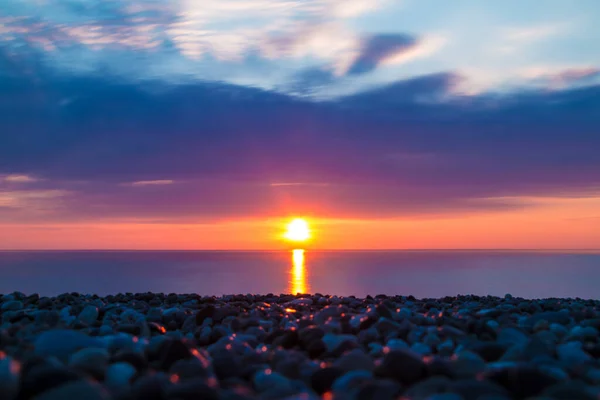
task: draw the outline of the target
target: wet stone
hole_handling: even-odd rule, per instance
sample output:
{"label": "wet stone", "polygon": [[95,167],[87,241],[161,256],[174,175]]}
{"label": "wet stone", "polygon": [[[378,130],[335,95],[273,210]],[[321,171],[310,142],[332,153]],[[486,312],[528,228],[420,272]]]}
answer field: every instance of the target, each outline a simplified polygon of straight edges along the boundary
{"label": "wet stone", "polygon": [[416,382],[424,377],[426,373],[426,366],[420,356],[408,350],[394,350],[385,355],[381,363],[376,370],[376,374],[383,377],[394,379],[400,383],[409,385]]}

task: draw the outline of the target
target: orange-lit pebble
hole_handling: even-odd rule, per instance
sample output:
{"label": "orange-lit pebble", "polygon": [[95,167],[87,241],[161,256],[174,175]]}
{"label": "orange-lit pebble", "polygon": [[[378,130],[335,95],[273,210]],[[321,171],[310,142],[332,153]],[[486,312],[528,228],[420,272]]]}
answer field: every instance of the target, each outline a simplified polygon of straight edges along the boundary
{"label": "orange-lit pebble", "polygon": [[20,362],[16,361],[12,361],[14,362],[10,363],[10,371],[13,375],[17,375],[19,374],[21,370],[21,366]]}
{"label": "orange-lit pebble", "polygon": [[209,387],[214,387],[218,386],[218,382],[216,378],[215,377],[211,377],[207,379],[207,383]]}

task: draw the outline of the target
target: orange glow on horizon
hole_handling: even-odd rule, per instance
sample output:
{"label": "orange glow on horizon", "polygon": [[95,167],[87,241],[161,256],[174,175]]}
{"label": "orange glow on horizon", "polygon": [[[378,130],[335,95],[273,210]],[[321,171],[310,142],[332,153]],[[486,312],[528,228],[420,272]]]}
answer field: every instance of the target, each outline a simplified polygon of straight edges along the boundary
{"label": "orange glow on horizon", "polygon": [[600,237],[600,197],[590,198],[518,198],[525,206],[497,211],[451,212],[388,218],[375,218],[357,215],[333,216],[323,213],[320,218],[312,217],[306,220],[310,225],[310,238],[304,242],[286,241],[285,229],[291,220],[279,215],[255,215],[251,217],[202,223],[189,218],[184,222],[161,222],[145,219],[112,220],[94,219],[60,222],[55,221],[18,223],[0,223],[0,249],[7,250],[239,250],[288,250],[301,248],[336,249],[593,249],[599,249]]}

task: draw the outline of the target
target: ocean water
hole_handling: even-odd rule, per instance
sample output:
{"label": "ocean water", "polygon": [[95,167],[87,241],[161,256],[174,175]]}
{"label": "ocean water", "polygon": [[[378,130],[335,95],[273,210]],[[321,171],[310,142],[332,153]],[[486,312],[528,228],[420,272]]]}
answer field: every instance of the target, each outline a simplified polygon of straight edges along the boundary
{"label": "ocean water", "polygon": [[495,295],[502,296],[507,293],[527,298],[563,297],[600,299],[600,252],[484,251],[309,251],[295,250],[270,252],[170,251],[106,251],[0,252],[0,293],[19,291],[29,294],[54,295],[66,292],[95,293],[101,295],[130,292],[198,293],[204,295],[215,295],[245,293],[314,293],[364,296],[368,294],[413,295],[420,298],[462,294]]}

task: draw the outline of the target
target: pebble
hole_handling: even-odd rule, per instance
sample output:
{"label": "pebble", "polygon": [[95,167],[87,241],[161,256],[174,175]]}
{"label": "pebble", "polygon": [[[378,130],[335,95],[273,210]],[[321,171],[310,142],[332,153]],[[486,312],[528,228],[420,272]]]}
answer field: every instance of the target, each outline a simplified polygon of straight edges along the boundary
{"label": "pebble", "polygon": [[541,394],[544,390],[553,385],[559,383],[560,380],[548,372],[536,367],[523,364],[525,365],[516,365],[512,367],[495,370],[486,374],[487,378],[501,385],[510,391],[511,395],[516,398],[529,398]]}
{"label": "pebble", "polygon": [[407,350],[411,347],[405,341],[401,339],[394,338],[389,340],[388,339],[386,346],[389,351],[400,350]]}
{"label": "pebble", "polygon": [[111,397],[106,389],[102,385],[88,381],[82,380],[80,381],[76,381],[59,386],[35,397],[35,400],[63,400],[67,399],[104,400],[111,400]]}
{"label": "pebble", "polygon": [[394,381],[384,380],[374,381],[363,383],[355,397],[358,400],[369,400],[373,399],[382,400],[397,400],[401,393],[402,386]]}
{"label": "pebble", "polygon": [[93,323],[98,319],[99,313],[98,308],[92,305],[87,305],[83,309],[78,316],[79,321],[80,321],[87,325],[91,325]]}
{"label": "pebble", "polygon": [[19,381],[20,364],[10,357],[5,357],[0,359],[0,399],[7,400],[11,400],[15,399],[18,393]]}
{"label": "pebble", "polygon": [[554,324],[550,324],[550,328],[549,326],[550,331],[554,333],[557,337],[561,338],[567,335],[569,333],[568,332],[567,328],[560,324],[552,323]]}
{"label": "pebble", "polygon": [[62,399],[165,400],[206,399],[247,400],[258,398],[316,400],[327,398],[355,400],[411,398],[427,400],[600,399],[600,301],[575,299],[524,300],[511,297],[461,296],[422,300],[404,296],[347,297],[316,295],[232,295],[217,297],[192,294],[128,293],[102,297],[73,293],[52,297],[15,293],[1,297],[0,354],[0,399]]}
{"label": "pebble", "polygon": [[449,366],[452,371],[453,376],[458,379],[463,378],[473,378],[485,370],[486,366],[485,360],[475,353],[465,350],[463,350],[453,356],[449,362]]}
{"label": "pebble", "polygon": [[113,392],[118,393],[123,392],[129,388],[131,384],[132,379],[135,375],[137,371],[135,367],[130,364],[126,362],[118,362],[110,365],[107,369],[105,375],[105,383]]}
{"label": "pebble", "polygon": [[89,374],[95,378],[102,379],[103,377],[109,361],[109,354],[107,350],[102,348],[85,348],[74,353],[70,358],[68,365],[72,368]]}
{"label": "pebble", "polygon": [[289,379],[280,374],[269,369],[257,372],[254,376],[253,381],[254,386],[259,393],[265,392],[268,390],[287,391],[291,387],[291,383]]}
{"label": "pebble", "polygon": [[514,345],[523,344],[527,342],[529,338],[527,336],[524,332],[515,328],[507,328],[501,329],[497,336],[497,342],[509,345]]}
{"label": "pebble", "polygon": [[575,326],[570,331],[566,340],[590,341],[596,341],[599,336],[599,332],[596,328],[589,326],[587,327]]}
{"label": "pebble", "polygon": [[331,353],[336,351],[340,349],[340,347],[344,345],[349,343],[353,345],[359,345],[356,337],[352,335],[343,335],[327,334],[321,339],[325,345],[327,351]]}
{"label": "pebble", "polygon": [[351,371],[337,378],[332,386],[332,391],[334,395],[334,398],[354,397],[363,386],[367,383],[372,382],[373,376],[371,372],[360,370],[362,371]]}
{"label": "pebble", "polygon": [[60,329],[43,332],[37,337],[34,343],[35,353],[40,356],[53,356],[66,362],[70,356],[77,351],[89,347],[103,347],[102,342],[94,338],[77,331],[71,330]]}
{"label": "pebble", "polygon": [[337,367],[346,372],[357,370],[363,370],[371,372],[373,371],[375,366],[372,358],[368,355],[361,349],[355,349],[343,355],[332,364]]}
{"label": "pebble", "polygon": [[426,366],[421,357],[421,356],[409,350],[395,350],[387,353],[384,357],[377,371],[378,375],[392,379],[394,379],[403,384],[411,384],[416,382],[423,378],[426,374]]}
{"label": "pebble", "polygon": [[582,348],[581,343],[577,342],[571,342],[563,344],[557,346],[556,351],[559,360],[563,362],[568,366],[572,366],[585,363],[592,360],[590,355],[585,352]]}
{"label": "pebble", "polygon": [[444,393],[448,391],[452,381],[447,377],[438,376],[434,376],[421,381],[413,385],[404,393],[407,398],[412,399],[427,399],[433,396]]}
{"label": "pebble", "polygon": [[426,400],[464,400],[464,398],[458,394],[454,393],[440,393],[442,394],[437,394],[427,397]]}
{"label": "pebble", "polygon": [[8,301],[4,302],[0,308],[3,312],[6,311],[16,311],[20,310],[24,308],[23,302],[15,300],[11,301]]}
{"label": "pebble", "polygon": [[212,387],[203,381],[201,380],[193,380],[178,384],[169,386],[166,391],[166,395],[168,399],[188,400],[194,400],[198,399],[207,400],[220,400],[221,398],[217,389]]}

